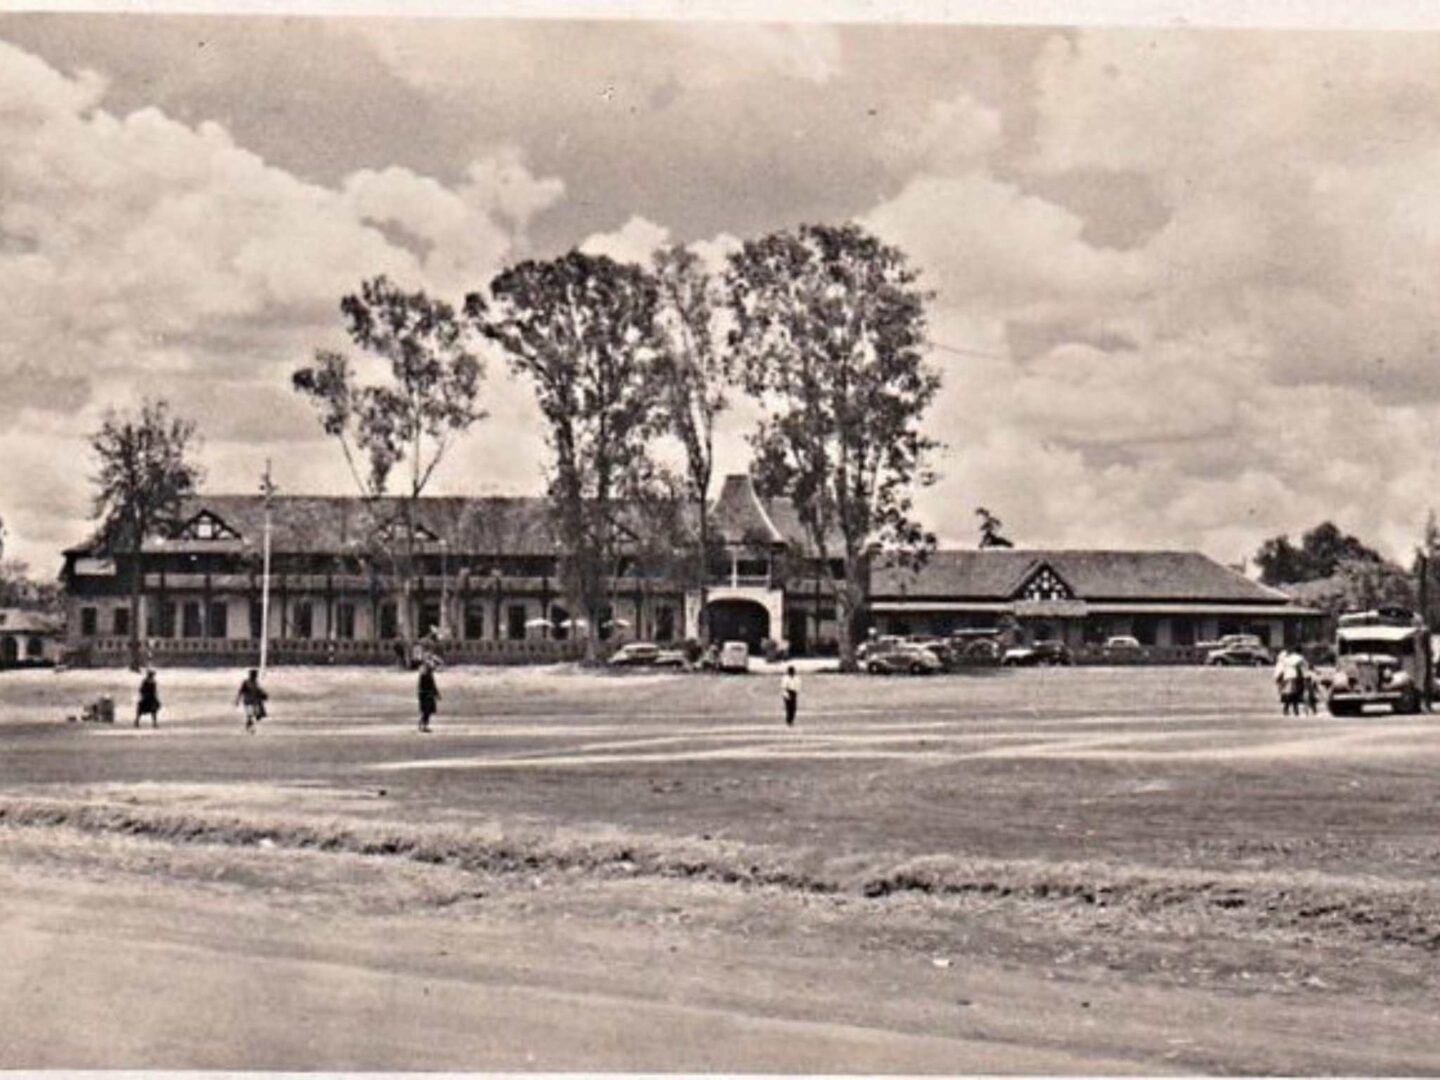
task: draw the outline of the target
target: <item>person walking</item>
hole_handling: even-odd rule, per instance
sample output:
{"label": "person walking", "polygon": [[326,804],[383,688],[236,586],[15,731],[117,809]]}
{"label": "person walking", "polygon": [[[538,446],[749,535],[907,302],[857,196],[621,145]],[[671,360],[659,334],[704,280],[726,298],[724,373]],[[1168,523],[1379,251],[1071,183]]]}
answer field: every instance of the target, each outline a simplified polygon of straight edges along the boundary
{"label": "person walking", "polygon": [[1305,691],[1306,667],[1303,657],[1296,651],[1284,647],[1277,658],[1275,668],[1275,676],[1281,702],[1283,715],[1300,715]]}
{"label": "person walking", "polygon": [[246,678],[242,683],[237,693],[236,704],[244,707],[246,732],[253,734],[257,723],[267,716],[265,705],[268,695],[259,682],[257,669],[250,669]]}
{"label": "person walking", "polygon": [[161,708],[155,670],[147,667],[139,687],[134,726],[138,729],[141,725],[141,718],[147,714],[151,717],[152,727],[158,727],[158,714]]}
{"label": "person walking", "polygon": [[422,733],[431,733],[430,719],[438,710],[438,703],[440,696],[434,674],[433,662],[427,659],[421,663],[417,689],[420,716],[418,730]]}
{"label": "person walking", "polygon": [[797,716],[800,685],[800,680],[793,665],[788,665],[781,684],[782,697],[784,708],[785,722],[788,727],[793,727]]}

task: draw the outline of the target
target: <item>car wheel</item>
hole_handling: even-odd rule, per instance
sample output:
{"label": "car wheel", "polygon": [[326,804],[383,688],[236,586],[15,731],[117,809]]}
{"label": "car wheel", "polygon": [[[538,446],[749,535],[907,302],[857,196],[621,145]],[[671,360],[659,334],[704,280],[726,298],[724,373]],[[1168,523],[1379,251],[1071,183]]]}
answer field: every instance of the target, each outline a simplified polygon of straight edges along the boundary
{"label": "car wheel", "polygon": [[869,674],[874,675],[882,674],[884,672],[878,663],[872,661],[867,666],[867,670]]}
{"label": "car wheel", "polygon": [[923,664],[915,662],[910,665],[909,672],[913,675],[917,675],[924,674],[926,670]]}

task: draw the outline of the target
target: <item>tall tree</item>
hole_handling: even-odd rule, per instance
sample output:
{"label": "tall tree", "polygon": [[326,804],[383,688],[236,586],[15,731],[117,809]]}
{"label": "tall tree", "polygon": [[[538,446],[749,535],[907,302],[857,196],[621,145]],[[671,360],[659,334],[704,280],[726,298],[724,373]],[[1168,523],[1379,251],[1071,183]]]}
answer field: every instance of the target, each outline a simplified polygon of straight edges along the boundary
{"label": "tall tree", "polygon": [[716,420],[728,407],[727,392],[736,375],[720,322],[724,301],[718,282],[694,253],[678,245],[655,252],[653,263],[659,294],[658,330],[661,349],[658,370],[663,387],[669,430],[684,447],[686,491],[696,516],[697,531],[695,579],[699,597],[700,635],[703,644],[710,643],[709,621],[705,614],[710,542],[709,527],[709,494],[715,466],[714,435]]}
{"label": "tall tree", "polygon": [[489,285],[489,298],[475,292],[466,298],[466,312],[479,332],[505,350],[512,370],[529,378],[548,426],[547,441],[551,456],[547,486],[564,553],[561,573],[572,608],[583,611],[588,622],[587,657],[596,657],[595,632],[609,602],[609,587],[623,533],[619,517],[626,502],[653,476],[650,444],[664,422],[656,321],[659,292],[654,278],[639,267],[575,251],[551,261],[525,261],[502,272]]}
{"label": "tall tree", "polygon": [[[340,307],[346,331],[357,347],[386,362],[388,379],[364,383],[346,353],[317,349],[312,363],[293,372],[292,387],[313,403],[324,431],[338,441],[356,485],[372,511],[374,537],[388,559],[398,595],[397,610],[400,634],[408,643],[413,636],[409,609],[417,546],[417,503],[457,437],[486,415],[478,400],[484,373],[482,361],[469,349],[463,323],[452,306],[418,291],[406,293],[383,276],[363,282],[359,293],[343,297]],[[398,522],[378,512],[396,469],[407,467]]]}
{"label": "tall tree", "polygon": [[[763,493],[791,495],[813,548],[831,577],[837,596],[842,669],[854,670],[856,642],[868,604],[870,572],[878,552],[903,559],[922,558],[935,542],[912,518],[914,489],[934,481],[927,461],[937,445],[919,426],[940,385],[939,375],[923,360],[926,295],[903,253],[852,224],[840,227],[808,225],[748,242],[731,257],[726,280],[734,326],[730,336],[746,390],[756,397],[765,413],[752,437],[757,485]],[[836,575],[831,562],[838,556],[843,570]]]}
{"label": "tall tree", "polygon": [[203,473],[190,457],[198,449],[195,422],[173,415],[166,400],[145,400],[138,414],[124,415],[111,410],[89,441],[99,469],[92,479],[95,489],[92,515],[99,520],[101,543],[109,551],[130,556],[130,649],[132,665],[139,665],[141,616],[140,601],[142,575],[141,556],[144,541],[156,527],[171,524],[179,513],[181,500],[195,491]]}
{"label": "tall tree", "polygon": [[1013,548],[1013,543],[1002,534],[1003,522],[995,516],[985,507],[978,507],[975,512],[980,521],[980,538],[978,546],[982,549],[991,548]]}

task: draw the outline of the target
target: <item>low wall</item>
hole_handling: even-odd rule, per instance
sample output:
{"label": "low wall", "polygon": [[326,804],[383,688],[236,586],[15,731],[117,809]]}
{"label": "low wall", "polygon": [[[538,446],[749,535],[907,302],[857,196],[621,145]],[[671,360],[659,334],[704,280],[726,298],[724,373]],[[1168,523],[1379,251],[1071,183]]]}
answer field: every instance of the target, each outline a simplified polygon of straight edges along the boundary
{"label": "low wall", "polygon": [[[585,656],[585,641],[498,641],[449,642],[428,647],[448,665],[478,664],[497,665],[545,664],[579,660]],[[399,664],[394,642],[290,640],[271,640],[266,663],[277,665],[391,666]],[[165,667],[250,667],[259,662],[259,642],[254,639],[171,639],[149,642],[143,654],[148,662]],[[75,667],[124,667],[130,664],[130,643],[124,638],[97,638],[71,648],[66,662]],[[601,656],[606,655],[610,646],[601,644]]]}

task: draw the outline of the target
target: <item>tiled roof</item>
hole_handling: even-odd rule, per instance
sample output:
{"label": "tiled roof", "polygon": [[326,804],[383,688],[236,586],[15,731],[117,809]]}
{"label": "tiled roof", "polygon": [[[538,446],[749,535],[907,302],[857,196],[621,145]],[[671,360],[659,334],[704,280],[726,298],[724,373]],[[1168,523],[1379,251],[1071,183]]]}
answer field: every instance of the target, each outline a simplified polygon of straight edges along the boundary
{"label": "tiled roof", "polygon": [[1093,601],[1118,600],[1249,602],[1284,604],[1289,599],[1282,593],[1259,584],[1197,552],[1175,551],[1053,550],[987,549],[937,551],[917,571],[878,566],[872,577],[872,594],[877,598],[926,596],[978,600],[1009,601],[1040,566],[1048,565],[1071,587],[1077,599]]}
{"label": "tiled roof", "polygon": [[[527,555],[555,554],[556,536],[549,516],[547,500],[536,497],[425,497],[420,500],[416,515],[416,525],[442,539],[457,553]],[[401,500],[393,498],[380,499],[373,507],[358,498],[278,495],[272,503],[272,550],[287,553],[338,553],[363,543],[383,523],[399,520]],[[147,540],[146,550],[258,550],[263,537],[264,505],[260,495],[213,495],[192,497],[183,504],[182,521],[207,509],[240,535],[240,540]]]}

